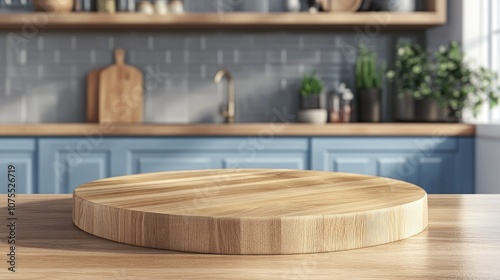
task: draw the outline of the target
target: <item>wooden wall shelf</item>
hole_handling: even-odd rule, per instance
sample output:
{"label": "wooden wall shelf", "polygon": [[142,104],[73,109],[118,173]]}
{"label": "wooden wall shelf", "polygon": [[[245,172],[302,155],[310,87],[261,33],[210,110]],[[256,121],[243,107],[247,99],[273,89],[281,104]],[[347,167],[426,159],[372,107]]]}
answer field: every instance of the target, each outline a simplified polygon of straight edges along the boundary
{"label": "wooden wall shelf", "polygon": [[67,30],[106,29],[228,29],[266,29],[270,28],[293,29],[300,29],[309,28],[322,29],[359,26],[378,26],[382,28],[422,28],[436,26],[446,23],[446,0],[428,0],[427,5],[427,11],[410,13],[372,12],[346,13],[320,13],[316,14],[302,13],[224,13],[220,14],[214,13],[208,13],[202,14],[190,13],[179,15],[149,15],[125,13],[112,15],[99,13],[37,13],[13,14],[0,14],[0,29],[7,30],[26,30],[26,28]]}

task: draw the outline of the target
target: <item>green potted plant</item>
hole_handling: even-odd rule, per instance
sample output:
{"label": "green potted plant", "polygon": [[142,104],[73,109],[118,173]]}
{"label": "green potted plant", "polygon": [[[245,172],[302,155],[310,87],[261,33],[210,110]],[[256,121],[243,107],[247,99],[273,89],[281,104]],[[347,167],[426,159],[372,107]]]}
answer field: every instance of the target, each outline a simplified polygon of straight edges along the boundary
{"label": "green potted plant", "polygon": [[303,76],[301,83],[300,93],[301,99],[301,109],[318,109],[322,107],[322,102],[321,102],[323,90],[324,90],[324,85],[322,81],[313,73],[311,74],[307,74]]}
{"label": "green potted plant", "polygon": [[325,123],[327,119],[327,111],[323,107],[324,102],[323,101],[325,93],[324,91],[325,87],[323,82],[313,73],[311,74],[305,74],[301,82],[300,93],[300,105],[301,109],[298,116],[300,122],[317,123]]}
{"label": "green potted plant", "polygon": [[395,82],[397,86],[397,95],[395,115],[395,120],[410,121],[414,120],[423,121],[437,121],[442,120],[442,116],[439,104],[439,95],[432,89],[431,84],[432,68],[428,53],[418,44],[407,42],[397,44],[397,52],[395,62],[395,68],[387,72],[388,79]]}
{"label": "green potted plant", "polygon": [[436,89],[444,100],[449,111],[448,120],[456,122],[462,119],[464,109],[468,108],[472,109],[472,114],[477,115],[485,102],[488,102],[491,107],[496,106],[499,100],[500,88],[498,84],[498,74],[483,67],[474,68],[464,61],[464,54],[458,42],[453,41],[445,46],[441,46],[435,56],[436,61],[434,82]]}
{"label": "green potted plant", "polygon": [[357,96],[358,100],[358,121],[363,122],[380,122],[381,103],[381,85],[384,71],[381,65],[377,70],[377,56],[375,52],[369,49],[365,45],[361,44],[359,49],[355,67]]}

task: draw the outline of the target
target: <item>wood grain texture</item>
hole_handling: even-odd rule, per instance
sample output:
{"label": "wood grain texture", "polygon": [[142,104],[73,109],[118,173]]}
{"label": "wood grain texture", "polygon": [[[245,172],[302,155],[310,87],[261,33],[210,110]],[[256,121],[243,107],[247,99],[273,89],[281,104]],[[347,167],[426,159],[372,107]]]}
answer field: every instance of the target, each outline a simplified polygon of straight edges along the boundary
{"label": "wood grain texture", "polygon": [[87,107],[86,114],[87,118],[87,122],[92,123],[97,123],[99,120],[99,105],[98,101],[99,95],[98,96],[99,90],[99,76],[102,69],[97,69],[89,72],[87,76]]}
{"label": "wood grain texture", "polygon": [[250,124],[206,124],[172,125],[132,124],[92,124],[74,123],[72,124],[30,124],[0,125],[0,136],[84,136],[88,135],[119,136],[257,136],[262,135],[285,136],[433,136],[437,137],[450,136],[475,136],[475,124],[410,124],[392,123],[370,124],[330,124],[320,125],[287,123],[279,124],[260,123]]}
{"label": "wood grain texture", "polygon": [[426,7],[427,11],[433,11],[435,14],[438,20],[446,22],[447,20],[447,2],[442,0],[427,0]]}
{"label": "wood grain texture", "polygon": [[428,9],[420,12],[406,13],[376,12],[352,13],[336,13],[334,17],[328,13],[311,14],[307,13],[236,13],[226,12],[222,18],[218,13],[196,13],[157,15],[147,15],[135,13],[119,13],[112,15],[100,13],[50,13],[46,14],[38,13],[10,14],[0,15],[0,29],[7,30],[13,30],[20,29],[24,26],[26,21],[33,22],[42,16],[49,18],[42,24],[37,24],[38,29],[64,30],[87,29],[150,29],[154,28],[161,29],[233,29],[285,29],[290,28],[295,29],[329,29],[342,27],[365,26],[375,26],[383,28],[423,28],[446,24],[446,13],[434,10],[435,7],[446,7],[446,0],[432,0],[438,5],[427,5]]}
{"label": "wood grain texture", "polygon": [[105,68],[100,72],[99,79],[99,123],[141,123],[143,118],[143,76],[140,70],[134,67],[125,64],[125,52],[122,48],[115,51],[116,63],[113,65]]}
{"label": "wood grain texture", "polygon": [[[87,280],[130,279],[304,279],[324,280],[345,279],[500,279],[500,273],[500,225],[500,195],[429,195],[429,227],[416,236],[388,244],[354,250],[315,254],[255,256],[249,255],[216,255],[183,253],[132,246],[95,237],[78,229],[71,221],[72,195],[19,195],[17,199],[18,235],[20,241],[17,245],[18,269],[16,273],[9,272],[5,262],[0,268],[0,279],[80,279]],[[0,220],[7,221],[7,195],[0,195]],[[4,254],[8,253],[7,230],[0,230],[0,251]]]}
{"label": "wood grain texture", "polygon": [[406,238],[419,233],[427,227],[427,196],[424,190],[412,184],[390,179],[361,175],[316,171],[246,169],[232,170],[208,170],[153,173],[103,179],[82,185],[74,191],[73,222],[81,229],[97,236],[128,244],[163,249],[192,252],[224,254],[293,254],[338,251],[382,244]]}

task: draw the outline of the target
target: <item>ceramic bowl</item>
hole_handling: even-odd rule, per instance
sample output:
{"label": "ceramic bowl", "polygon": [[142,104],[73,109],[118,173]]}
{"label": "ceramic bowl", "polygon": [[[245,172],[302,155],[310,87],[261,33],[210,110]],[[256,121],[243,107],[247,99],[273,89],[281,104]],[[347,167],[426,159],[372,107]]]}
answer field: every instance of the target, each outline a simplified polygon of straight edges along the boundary
{"label": "ceramic bowl", "polygon": [[33,5],[36,11],[51,12],[71,12],[73,8],[74,2],[73,0],[33,0]]}
{"label": "ceramic bowl", "polygon": [[298,118],[299,122],[306,123],[323,124],[327,122],[328,115],[326,109],[308,109],[304,110],[300,110],[298,114]]}

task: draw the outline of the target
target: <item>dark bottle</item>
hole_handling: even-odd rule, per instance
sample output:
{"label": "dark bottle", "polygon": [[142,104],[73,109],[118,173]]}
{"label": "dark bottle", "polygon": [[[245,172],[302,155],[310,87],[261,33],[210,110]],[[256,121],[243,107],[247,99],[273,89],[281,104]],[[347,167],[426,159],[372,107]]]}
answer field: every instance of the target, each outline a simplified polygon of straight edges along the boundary
{"label": "dark bottle", "polygon": [[311,13],[311,11],[318,12],[322,12],[324,11],[323,7],[322,2],[321,0],[309,0],[307,1],[309,9],[308,9]]}
{"label": "dark bottle", "polygon": [[97,0],[75,0],[74,11],[79,12],[87,12],[96,11],[97,9]]}
{"label": "dark bottle", "polygon": [[116,10],[119,12],[135,12],[136,8],[136,1],[134,0],[116,0]]}

